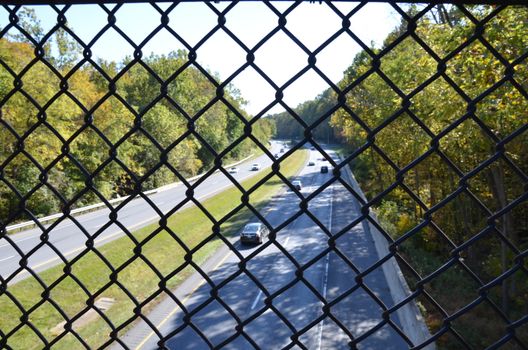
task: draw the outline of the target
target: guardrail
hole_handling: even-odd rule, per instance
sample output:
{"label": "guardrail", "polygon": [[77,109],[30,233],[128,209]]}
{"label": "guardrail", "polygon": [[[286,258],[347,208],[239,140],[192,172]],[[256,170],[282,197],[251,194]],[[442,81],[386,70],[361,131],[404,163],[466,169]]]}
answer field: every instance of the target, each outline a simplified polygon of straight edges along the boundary
{"label": "guardrail", "polygon": [[[105,203],[102,202],[71,210],[70,215],[76,215],[93,211],[103,207],[107,207]],[[6,232],[18,231],[36,226],[36,222],[32,220],[8,226],[5,228]],[[180,181],[165,185],[155,189],[144,191],[143,194],[150,195],[168,190],[177,186],[182,183]],[[36,220],[41,224],[44,224],[64,216],[64,213],[56,213]],[[224,166],[225,169],[242,163],[253,157],[254,153],[247,157],[236,162]],[[131,196],[121,196],[108,201],[110,204],[122,202]],[[190,182],[200,179],[205,174],[201,173],[186,180]]]}

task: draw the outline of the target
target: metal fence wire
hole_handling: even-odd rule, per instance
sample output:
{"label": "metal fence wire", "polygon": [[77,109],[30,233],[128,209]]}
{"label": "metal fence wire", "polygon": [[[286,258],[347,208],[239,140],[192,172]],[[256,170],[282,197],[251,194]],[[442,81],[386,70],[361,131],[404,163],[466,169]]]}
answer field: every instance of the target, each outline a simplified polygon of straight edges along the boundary
{"label": "metal fence wire", "polygon": [[[345,13],[336,2],[259,2],[261,10],[270,12],[277,22],[251,47],[230,30],[229,15],[244,2],[201,3],[217,21],[194,45],[186,41],[174,27],[169,15],[187,2],[144,2],[160,17],[156,26],[140,44],[128,36],[116,19],[130,1],[32,1],[30,5],[47,7],[56,17],[55,26],[39,34],[23,23],[28,18],[27,1],[4,1],[1,36],[0,173],[3,213],[0,221],[0,261],[5,264],[0,276],[0,348],[5,349],[54,348],[170,348],[174,349],[227,348],[379,349],[422,348],[528,348],[527,192],[528,10],[522,1],[441,4],[436,1],[423,4],[384,2],[403,22],[380,49],[364,42],[350,27],[370,1],[356,3]],[[339,28],[313,51],[290,29],[288,18],[300,5],[331,9]],[[259,66],[259,50],[279,34],[289,39],[306,59],[306,65],[282,83],[274,81],[273,74]],[[329,104],[312,119],[304,118],[298,109],[285,102],[284,94],[307,72],[314,73],[328,85]],[[227,36],[247,58],[229,77],[220,78],[200,64],[200,49],[218,33]],[[361,48],[363,60],[348,70],[348,80],[334,81],[319,68],[317,57],[342,34]],[[247,69],[251,69],[274,90],[274,98],[259,112],[249,117],[233,97],[230,85]],[[256,130],[274,106],[280,106],[301,132],[277,158]],[[225,166],[247,141],[271,163],[270,171],[250,185],[245,185]],[[179,66],[164,73],[149,65],[147,43],[164,31],[186,47]],[[234,186],[241,201],[219,216],[197,191],[219,172]],[[302,179],[312,192],[297,189],[286,171],[287,160],[303,152],[318,152],[331,172]],[[200,122],[219,105],[242,126],[226,147],[214,145]],[[245,248],[226,229],[244,210],[271,231],[261,246]],[[171,86],[191,69],[200,76],[190,78],[212,87],[199,109],[188,110],[170,92]],[[92,50],[110,29],[134,48],[132,57],[111,69],[109,63],[94,58]],[[210,158],[202,176],[192,182],[170,155],[191,139]],[[98,5],[104,23],[87,43],[68,24],[68,14],[82,4]],[[168,138],[150,131],[145,117],[161,103],[176,111],[184,122],[179,134]],[[147,104],[138,109],[120,87],[138,67],[159,88]],[[164,168],[185,191],[165,209],[143,191],[163,184],[149,182]],[[437,33],[457,26],[447,18],[455,12],[466,25],[457,39],[447,42],[441,53],[420,30],[425,22],[444,21]],[[148,204],[158,218],[146,233],[126,223],[121,211],[138,201]],[[414,62],[424,73],[395,78],[384,63],[393,55],[419,55],[429,63]],[[173,215],[194,206],[193,226],[206,221],[207,232],[193,241],[172,224]],[[97,228],[85,227],[74,208],[103,201],[106,221]],[[119,173],[126,189],[120,202],[111,201],[96,183],[113,171]],[[124,160],[123,146],[140,135],[148,168],[138,170]],[[105,91],[89,101],[75,79],[88,65]],[[362,101],[395,101],[397,107],[373,121],[352,98],[355,93]],[[80,55],[65,65],[63,52],[48,54],[53,36],[68,36]],[[96,115],[119,109],[118,116],[132,115],[125,132],[116,136]],[[76,145],[85,136],[103,145],[104,154],[88,165]],[[450,115],[433,127],[415,108],[425,94],[431,99],[430,114],[447,109]],[[434,195],[413,178],[425,169],[447,184]],[[81,247],[60,248],[57,244],[71,239],[54,233],[68,223],[83,237]],[[51,121],[52,109],[66,99],[74,105],[81,120],[73,124],[67,115]],[[474,83],[460,81],[465,72],[450,69],[461,55],[470,52]],[[258,205],[253,199],[276,178],[284,187],[265,205]],[[482,117],[482,101],[496,101],[490,113],[508,126],[499,131]],[[35,204],[57,202],[61,215],[52,222],[41,222],[38,218],[54,212],[37,211]],[[517,16],[514,36],[492,37],[507,16]],[[480,143],[481,153],[462,164],[457,156],[469,142]],[[55,178],[56,170],[69,168],[77,186],[59,186]],[[9,231],[8,226],[24,220],[33,221],[37,235]],[[170,239],[169,248],[153,255],[148,249],[162,234]],[[52,79],[52,92],[33,87],[27,76]],[[420,151],[407,146],[405,127],[424,140]],[[284,238],[288,230],[301,230],[303,239],[298,246]],[[367,86],[374,78],[386,96],[376,100]],[[213,250],[231,254],[227,261],[202,253],[215,243]],[[492,183],[502,176],[502,191],[482,190],[483,184]],[[118,229],[117,240],[99,241],[111,226]],[[390,204],[404,198],[396,207],[396,221],[387,221]],[[326,140],[317,133],[331,122],[335,131]],[[56,263],[32,263],[46,250]],[[51,145],[36,146],[35,135],[46,134]],[[16,107],[25,121],[22,128],[13,121]],[[327,143],[346,145],[338,156]],[[398,147],[390,151],[383,140],[391,138]],[[516,40],[520,51],[507,49],[509,40]],[[456,141],[455,151],[444,147],[447,139]],[[302,217],[309,219],[311,227],[302,231]],[[377,249],[359,250],[362,241]],[[360,164],[381,165],[372,172]],[[179,251],[182,259],[165,265]],[[90,260],[92,272],[80,272]],[[494,62],[482,65],[478,60],[484,57]],[[347,125],[359,132],[347,136]],[[313,245],[310,231],[319,234]],[[331,207],[330,217],[319,214]],[[447,225],[438,217],[452,217]]]}

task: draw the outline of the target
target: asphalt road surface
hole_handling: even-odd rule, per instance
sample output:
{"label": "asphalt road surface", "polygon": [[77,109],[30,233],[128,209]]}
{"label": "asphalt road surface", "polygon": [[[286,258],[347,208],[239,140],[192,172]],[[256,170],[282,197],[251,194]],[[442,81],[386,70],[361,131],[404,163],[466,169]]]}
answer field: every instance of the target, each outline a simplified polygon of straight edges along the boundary
{"label": "asphalt road surface", "polygon": [[[302,214],[277,234],[276,243],[266,239],[263,245],[243,245],[233,236],[237,253],[248,259],[244,269],[240,269],[240,257],[226,248],[221,249],[202,266],[216,286],[221,286],[215,289],[197,272],[172,293],[185,306],[183,311],[171,297],[163,301],[146,316],[166,340],[163,344],[159,344],[160,337],[142,320],[120,339],[129,349],[158,349],[161,345],[174,350],[221,348],[226,349],[280,349],[284,348],[333,349],[350,349],[349,341],[371,330],[377,329],[358,344],[358,349],[408,349],[408,345],[389,324],[383,324],[383,303],[389,307],[394,305],[387,283],[381,268],[374,270],[363,279],[364,287],[358,287],[355,280],[356,270],[363,271],[374,264],[378,258],[372,239],[365,229],[366,223],[360,223],[335,240],[336,251],[327,252],[329,237],[308,214]],[[331,186],[312,199],[307,207],[310,213],[334,235],[359,216],[359,207],[355,198],[339,182],[334,182]],[[274,198],[262,213],[272,226],[276,227],[299,211],[300,195],[286,190]],[[324,164],[315,150],[310,155],[316,166],[306,166],[298,177],[303,184],[300,196],[307,196],[332,177],[331,173],[321,175],[320,166]],[[323,317],[323,298],[332,303],[330,310],[332,317]],[[396,327],[401,323],[394,313],[389,317]],[[304,271],[301,278],[296,272],[301,265]],[[291,338],[295,331],[302,333],[298,338]],[[122,349],[121,344],[114,344],[113,349]],[[241,329],[237,326],[241,322],[248,323]]]}
{"label": "asphalt road surface", "polygon": [[[109,209],[103,209],[94,212],[74,217],[77,224],[68,218],[55,225],[49,233],[49,245],[45,245],[34,251],[28,260],[28,266],[33,270],[38,272],[49,268],[62,262],[58,255],[50,246],[51,245],[69,260],[86,248],[87,235],[97,235],[96,246],[100,246],[120,237],[124,234],[118,225],[109,223]],[[25,270],[20,268],[21,254],[26,254],[37,247],[41,241],[42,229],[36,228],[17,233],[9,236],[20,252],[5,238],[0,239],[0,276],[12,284],[31,275]],[[159,216],[149,203],[142,198],[138,198],[129,202],[119,210],[117,220],[130,231],[138,229],[158,220]],[[186,187],[181,184],[173,188],[156,193],[148,197],[164,214],[185,198]],[[203,199],[211,196],[231,186],[231,182],[224,174],[217,172],[204,181],[196,188],[194,196],[198,199]],[[272,162],[265,154],[261,156],[238,165],[239,173],[230,174],[238,181],[253,176],[256,172],[251,170],[251,164],[257,162],[261,164],[262,169],[270,166]],[[272,141],[271,154],[279,153],[280,148],[285,147],[280,143]],[[83,227],[86,233],[81,230],[79,226]]]}

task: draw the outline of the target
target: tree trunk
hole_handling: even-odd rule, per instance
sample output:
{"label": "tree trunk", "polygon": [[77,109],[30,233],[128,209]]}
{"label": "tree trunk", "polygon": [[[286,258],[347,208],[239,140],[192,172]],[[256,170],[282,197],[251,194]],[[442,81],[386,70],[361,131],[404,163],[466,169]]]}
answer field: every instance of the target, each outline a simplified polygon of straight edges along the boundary
{"label": "tree trunk", "polygon": [[[492,166],[490,167],[489,180],[491,189],[498,205],[498,210],[503,209],[508,203],[507,196],[504,184],[504,170],[501,162],[497,162]],[[515,293],[515,285],[511,282],[514,280],[510,277],[511,281],[504,280],[502,284],[502,308],[507,316],[509,312],[510,297]],[[514,244],[516,244],[515,235],[513,229],[513,225],[511,212],[507,212],[502,216],[501,221],[502,234]],[[502,271],[505,272],[508,268],[508,256],[507,258],[508,246],[501,238],[501,263]]]}
{"label": "tree trunk", "polygon": [[381,170],[378,164],[375,159],[374,155],[374,151],[371,149],[370,151],[372,163],[373,163],[376,174],[378,179],[379,191],[378,193],[380,193],[384,190],[382,174]]}

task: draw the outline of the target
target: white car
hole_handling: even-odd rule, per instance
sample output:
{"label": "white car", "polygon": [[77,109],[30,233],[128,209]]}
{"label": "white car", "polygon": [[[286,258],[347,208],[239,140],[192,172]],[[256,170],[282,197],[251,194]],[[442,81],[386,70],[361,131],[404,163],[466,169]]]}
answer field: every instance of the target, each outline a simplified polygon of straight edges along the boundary
{"label": "white car", "polygon": [[239,172],[239,168],[237,167],[232,167],[231,168],[230,167],[228,171],[229,173],[233,173],[235,174]]}
{"label": "white car", "polygon": [[251,168],[252,171],[256,171],[260,170],[261,167],[259,163],[254,163]]}
{"label": "white car", "polygon": [[299,192],[302,188],[302,182],[300,180],[296,180],[292,182],[292,184]]}

